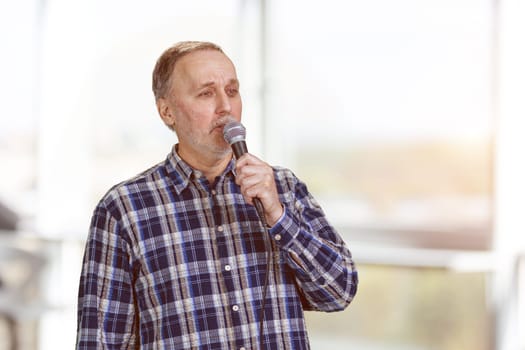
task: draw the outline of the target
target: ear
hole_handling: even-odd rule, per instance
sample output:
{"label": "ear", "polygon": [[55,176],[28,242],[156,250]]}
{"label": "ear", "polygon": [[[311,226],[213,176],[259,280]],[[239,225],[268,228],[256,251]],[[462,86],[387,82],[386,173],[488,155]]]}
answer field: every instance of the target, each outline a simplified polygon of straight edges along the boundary
{"label": "ear", "polygon": [[173,127],[175,123],[175,116],[172,109],[169,104],[167,100],[163,98],[159,98],[156,102],[158,112],[160,116],[163,121],[168,127],[173,128]]}

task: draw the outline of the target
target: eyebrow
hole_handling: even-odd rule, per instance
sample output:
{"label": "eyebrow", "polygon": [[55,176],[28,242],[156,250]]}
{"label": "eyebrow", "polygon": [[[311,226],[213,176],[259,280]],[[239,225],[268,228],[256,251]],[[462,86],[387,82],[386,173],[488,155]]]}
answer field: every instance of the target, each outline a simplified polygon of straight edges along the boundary
{"label": "eyebrow", "polygon": [[[210,81],[205,83],[204,83],[198,86],[198,89],[204,88],[216,85],[214,81]],[[240,84],[238,79],[230,79],[226,85],[229,85],[234,84],[238,86],[240,85]]]}

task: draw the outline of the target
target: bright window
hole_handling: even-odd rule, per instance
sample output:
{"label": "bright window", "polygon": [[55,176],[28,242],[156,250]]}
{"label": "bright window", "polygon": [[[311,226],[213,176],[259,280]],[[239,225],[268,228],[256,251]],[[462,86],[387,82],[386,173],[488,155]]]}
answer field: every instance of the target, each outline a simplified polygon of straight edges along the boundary
{"label": "bright window", "polygon": [[425,247],[446,248],[485,249],[489,247],[491,220],[493,91],[492,30],[493,13],[490,1],[461,0],[341,1],[328,0],[321,3],[299,1],[271,2],[269,21],[269,110],[267,124],[271,157],[291,166],[323,203],[328,214],[349,239],[378,240]]}

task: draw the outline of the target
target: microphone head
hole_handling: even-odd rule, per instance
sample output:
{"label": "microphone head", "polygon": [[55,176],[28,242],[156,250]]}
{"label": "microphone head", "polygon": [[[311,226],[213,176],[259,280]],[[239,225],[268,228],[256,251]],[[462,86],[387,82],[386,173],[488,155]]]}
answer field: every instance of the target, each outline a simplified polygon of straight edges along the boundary
{"label": "microphone head", "polygon": [[239,122],[235,121],[230,121],[224,126],[223,131],[223,135],[225,140],[231,145],[237,142],[241,141],[245,141],[246,134],[246,130],[244,126]]}

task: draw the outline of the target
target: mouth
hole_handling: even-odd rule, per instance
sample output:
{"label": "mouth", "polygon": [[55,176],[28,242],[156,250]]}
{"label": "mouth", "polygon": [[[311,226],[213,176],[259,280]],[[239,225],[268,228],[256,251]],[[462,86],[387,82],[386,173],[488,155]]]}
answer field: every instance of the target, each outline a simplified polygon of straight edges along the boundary
{"label": "mouth", "polygon": [[222,135],[225,125],[234,120],[232,116],[226,116],[226,117],[219,119],[212,128],[210,132],[211,133],[217,132],[217,131],[221,133],[221,135]]}
{"label": "mouth", "polygon": [[222,134],[223,132],[223,131],[225,124],[221,124],[216,126],[211,129],[210,134],[216,133],[218,132]]}

